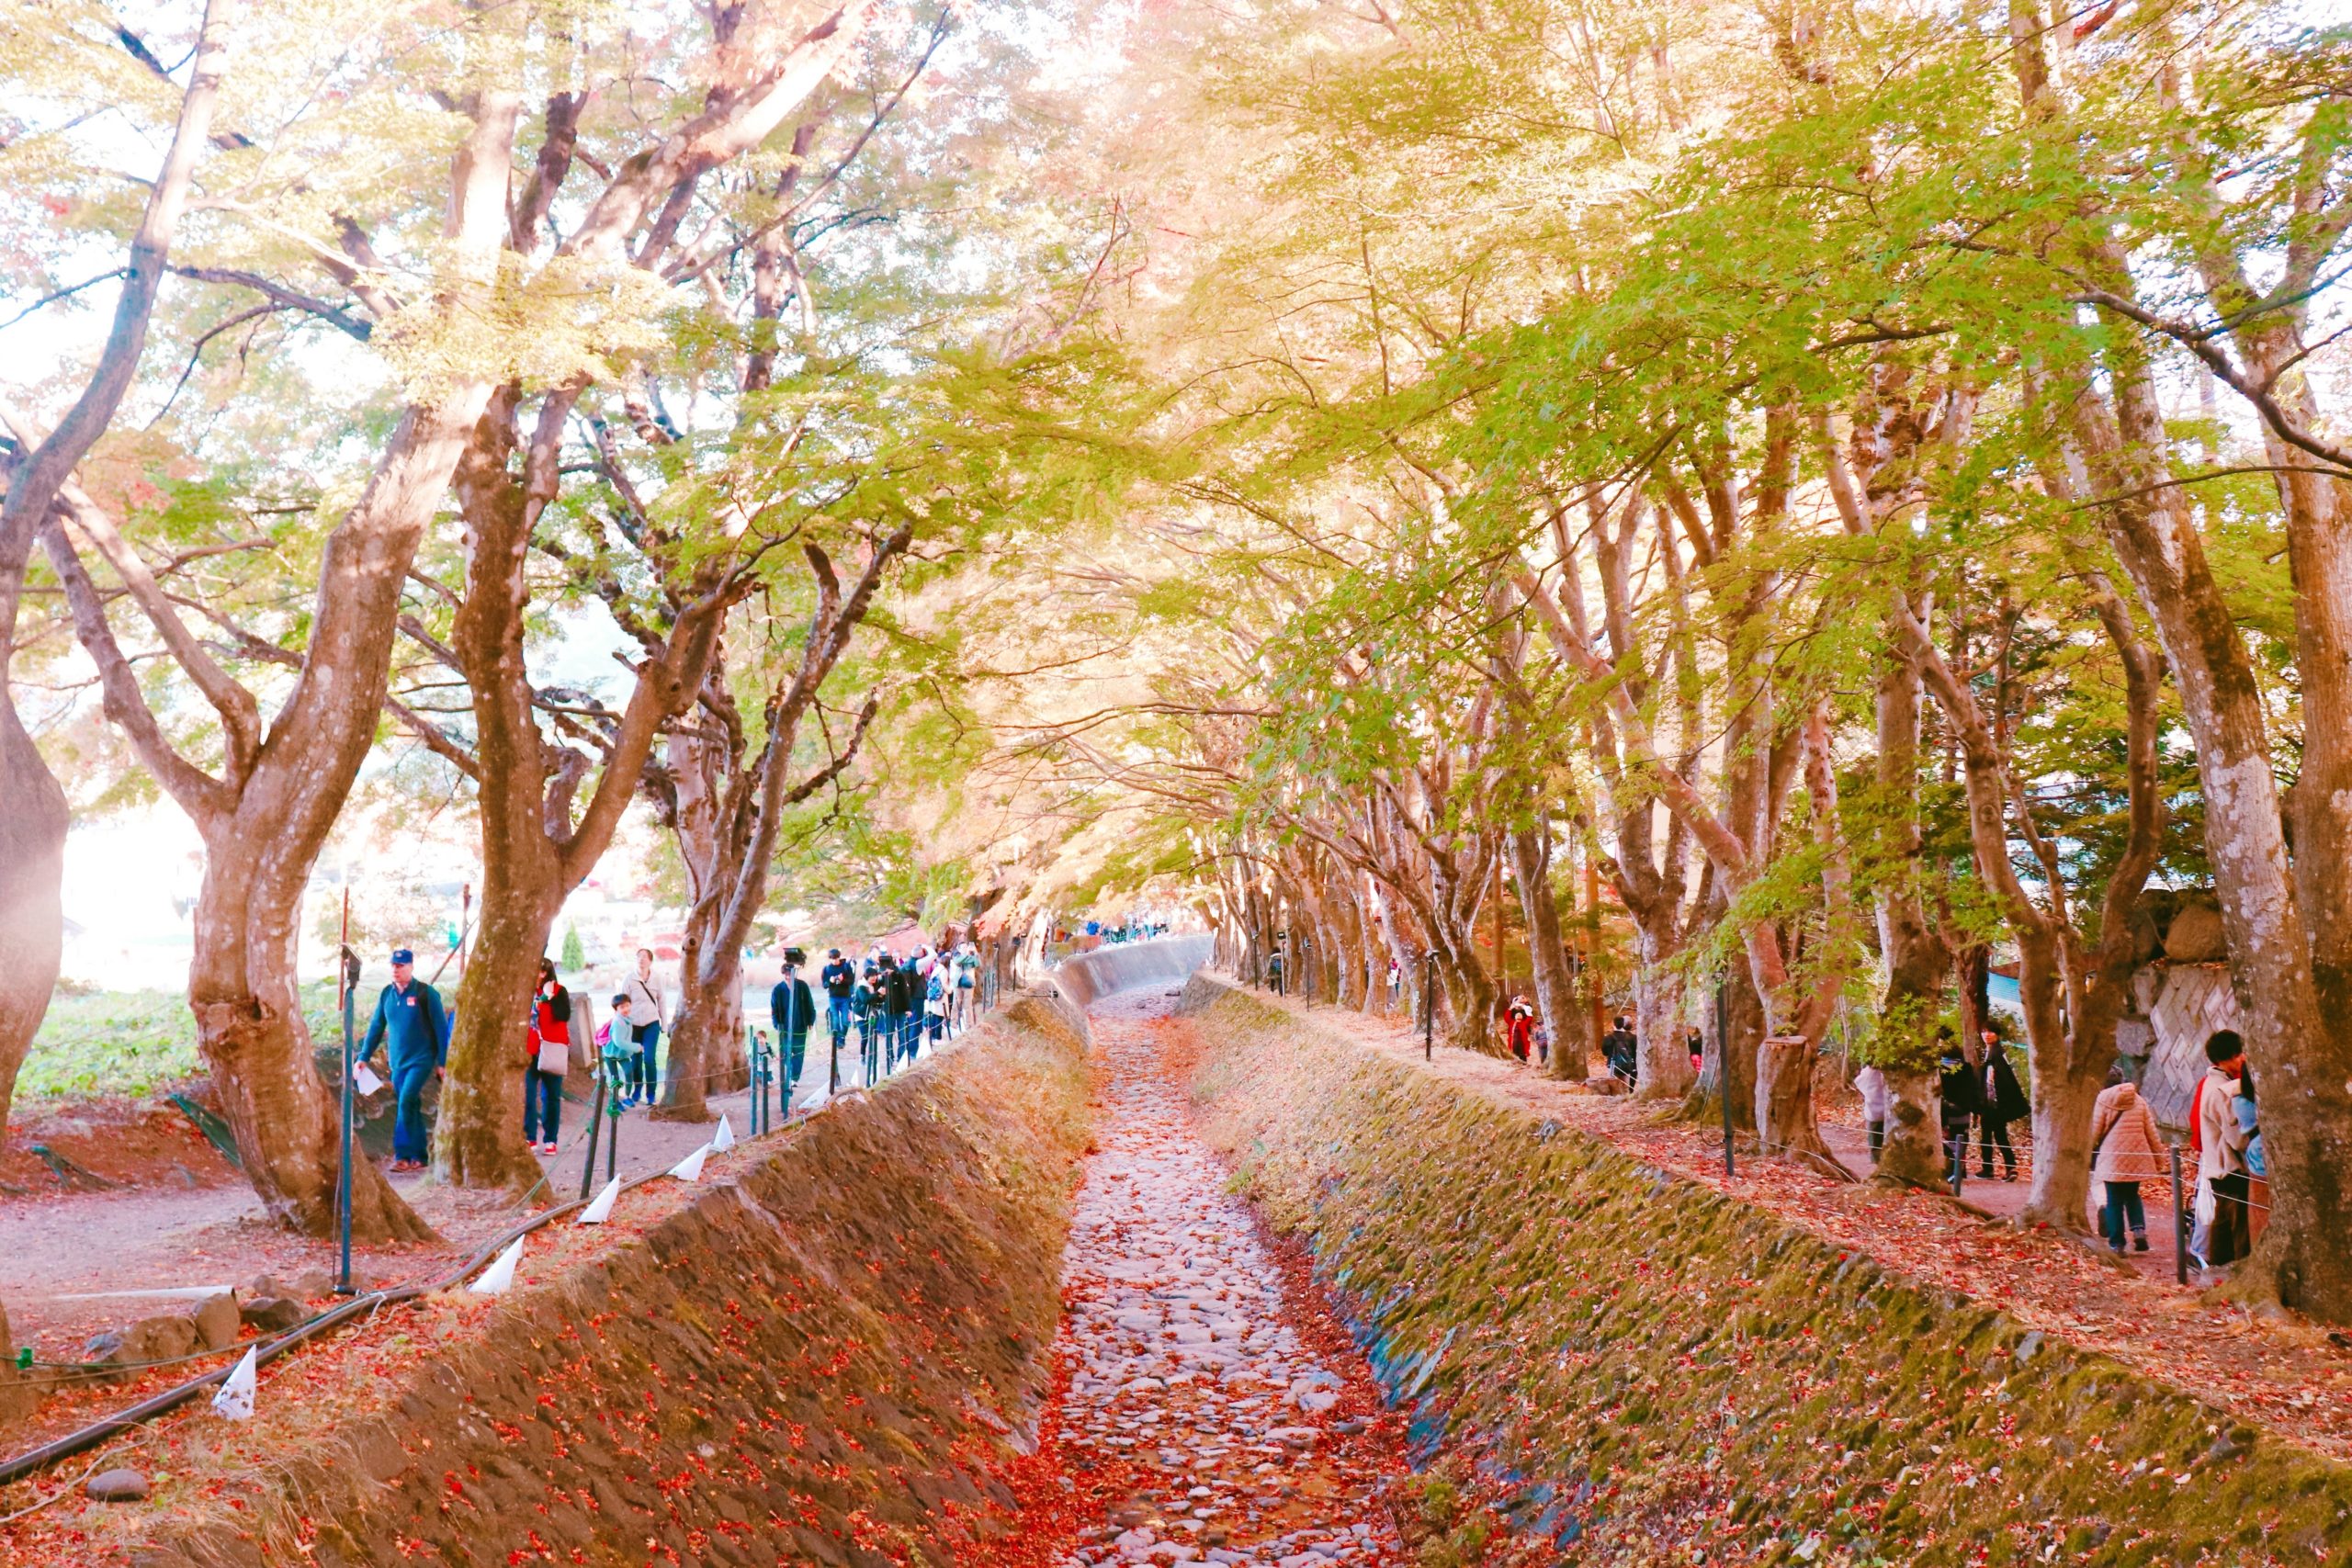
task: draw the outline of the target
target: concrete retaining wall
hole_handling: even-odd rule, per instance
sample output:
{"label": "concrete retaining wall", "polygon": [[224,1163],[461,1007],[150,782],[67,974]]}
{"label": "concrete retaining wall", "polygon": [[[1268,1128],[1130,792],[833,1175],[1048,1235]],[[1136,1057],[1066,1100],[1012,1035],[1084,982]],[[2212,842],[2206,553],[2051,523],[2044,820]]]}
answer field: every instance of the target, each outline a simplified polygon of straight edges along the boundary
{"label": "concrete retaining wall", "polygon": [[222,1568],[229,1564],[775,1563],[945,1563],[958,1541],[1001,1529],[1013,1500],[1002,1481],[1044,1395],[1058,1312],[1057,1269],[1086,1132],[1083,1019],[1056,998],[1019,998],[966,1043],[865,1098],[820,1113],[684,1207],[545,1283],[501,1299],[488,1323],[386,1391],[375,1412],[288,1456],[267,1489],[224,1506],[215,1491],[187,1501],[193,1518],[130,1554],[140,1568]]}
{"label": "concrete retaining wall", "polygon": [[1214,934],[1203,932],[1105,947],[1065,960],[1051,972],[1051,980],[1065,998],[1082,1010],[1101,998],[1155,984],[1171,987],[1181,986],[1195,970],[1210,960],[1215,945]]}
{"label": "concrete retaining wall", "polygon": [[1625,1156],[1608,1145],[1352,1044],[1333,1023],[1302,1020],[1204,974],[1189,982],[1183,1004],[1208,1041],[1196,1087],[1209,1132],[1273,1222],[1304,1236],[1394,1403],[1408,1409],[1421,1477],[1422,1562],[1469,1562],[1504,1518],[1568,1562],[1878,1564],[2070,1563],[2352,1563],[2352,1471],[1953,1292],[1922,1287],[1768,1213]]}

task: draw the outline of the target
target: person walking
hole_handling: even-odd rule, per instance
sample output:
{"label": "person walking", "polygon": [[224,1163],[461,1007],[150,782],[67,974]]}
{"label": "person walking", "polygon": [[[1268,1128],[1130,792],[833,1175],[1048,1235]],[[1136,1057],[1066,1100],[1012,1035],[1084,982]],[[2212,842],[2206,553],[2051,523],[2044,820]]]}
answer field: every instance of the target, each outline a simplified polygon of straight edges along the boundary
{"label": "person walking", "polygon": [[2000,1150],[2004,1181],[2016,1179],[2018,1159],[2007,1130],[2011,1122],[2030,1115],[2030,1104],[2018,1081],[2007,1049],[1996,1031],[1988,1028],[1982,1032],[1984,1056],[1980,1091],[1979,1138],[1980,1179],[1992,1180],[1995,1149]]}
{"label": "person walking", "polygon": [[1535,1010],[1524,996],[1514,996],[1506,1012],[1507,1039],[1510,1052],[1521,1063],[1530,1062],[1532,1051],[1532,1036]]}
{"label": "person walking", "polygon": [[921,984],[912,959],[895,964],[887,971],[890,1016],[893,1021],[892,1065],[912,1062],[919,1051],[918,1032],[921,1023]]}
{"label": "person walking", "polygon": [[541,1154],[558,1153],[563,1084],[570,1066],[571,997],[559,979],[553,960],[541,957],[538,982],[526,1031],[526,1057],[524,1106],[526,1141]]}
{"label": "person walking", "polygon": [[979,959],[976,946],[967,939],[957,951],[955,965],[956,1003],[954,1022],[959,1030],[968,1030],[977,1020],[977,1004]]}
{"label": "person walking", "polygon": [[1614,1019],[1612,1030],[1602,1038],[1601,1046],[1604,1060],[1613,1075],[1630,1088],[1635,1084],[1638,1074],[1638,1037],[1632,1028],[1629,1017],[1620,1014]]}
{"label": "person walking", "polygon": [[663,998],[653,971],[654,956],[650,949],[639,949],[636,955],[636,973],[624,985],[624,993],[631,998],[629,1018],[636,1043],[636,1055],[629,1059],[628,1105],[658,1102],[662,1090],[658,1057],[662,1031]]}
{"label": "person walking", "polygon": [[2204,1221],[2203,1248],[2192,1251],[2201,1269],[2221,1269],[2242,1259],[2250,1252],[2249,1176],[2244,1155],[2247,1140],[2234,1109],[2245,1065],[2242,1039],[2234,1030],[2216,1031],[2207,1041],[2208,1073],[2199,1083],[2192,1109],[2190,1134],[2199,1156],[2198,1213]]}
{"label": "person walking", "polygon": [[1982,1108],[1981,1071],[1971,1064],[1949,1025],[1939,1028],[1940,1084],[1940,1122],[1948,1162],[1947,1179],[1957,1192],[1965,1175],[1971,1118]]}
{"label": "person walking", "polygon": [[788,1120],[796,1085],[804,1065],[808,1034],[816,1022],[816,1009],[809,986],[799,973],[807,959],[803,951],[796,946],[786,949],[782,976],[771,993],[771,1011],[780,1055],[780,1113]]}
{"label": "person walking", "polygon": [[864,1082],[870,1089],[878,1079],[876,1054],[881,1001],[876,989],[877,973],[874,963],[869,957],[851,994],[851,1010],[857,1033]]}
{"label": "person walking", "polygon": [[635,1020],[636,998],[630,990],[622,990],[610,998],[613,1015],[593,1037],[597,1050],[597,1068],[606,1093],[616,1103],[626,1103],[622,1098],[633,1080],[642,1073],[644,1062],[641,1044],[643,1026]]}
{"label": "person walking", "polygon": [[413,951],[403,946],[390,953],[392,981],[380,991],[358,1060],[371,1061],[380,1043],[387,1048],[387,1075],[396,1094],[393,1172],[423,1169],[428,1156],[428,1135],[422,1107],[424,1090],[441,1075],[446,1064],[449,1025],[441,998],[432,986],[414,978]]}
{"label": "person walking", "polygon": [[2109,1072],[2106,1086],[2095,1102],[2091,1122],[2094,1181],[2103,1184],[2102,1231],[2112,1251],[2123,1251],[2127,1227],[2135,1251],[2148,1251],[2141,1182],[2162,1179],[2167,1172],[2166,1150],[2152,1109],[2120,1066]]}
{"label": "person walking", "polygon": [[857,979],[855,968],[844,959],[839,948],[829,949],[828,961],[820,972],[820,982],[825,993],[827,1027],[832,1049],[837,1053],[850,1031],[852,1010],[851,998]]}
{"label": "person walking", "polygon": [[936,965],[924,983],[924,1032],[934,1052],[944,1039],[950,992],[948,976],[944,965]]}
{"label": "person walking", "polygon": [[885,951],[876,960],[873,988],[879,1011],[880,1076],[886,1077],[897,1067],[904,1029],[906,982],[894,956]]}
{"label": "person walking", "polygon": [[1861,1100],[1865,1119],[1869,1157],[1873,1166],[1878,1162],[1884,1142],[1884,1128],[1889,1108],[1890,1097],[1883,1072],[1876,1066],[1865,1066],[1858,1071],[1853,1081]]}

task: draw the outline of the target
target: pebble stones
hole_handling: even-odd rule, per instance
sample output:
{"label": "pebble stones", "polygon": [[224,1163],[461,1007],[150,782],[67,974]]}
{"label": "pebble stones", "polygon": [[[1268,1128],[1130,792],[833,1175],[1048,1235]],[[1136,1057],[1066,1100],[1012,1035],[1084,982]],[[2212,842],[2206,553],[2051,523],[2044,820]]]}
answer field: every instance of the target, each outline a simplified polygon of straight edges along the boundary
{"label": "pebble stones", "polygon": [[1267,1568],[1398,1568],[1407,1559],[1376,1493],[1402,1460],[1365,1455],[1362,1417],[1320,1424],[1344,1398],[1348,1382],[1307,1348],[1290,1320],[1275,1265],[1258,1241],[1248,1208],[1225,1191],[1225,1173],[1189,1124],[1187,1096],[1162,1065],[1150,1026],[1126,1000],[1096,1010],[1096,1063],[1108,1107],[1080,1198],[1064,1269],[1066,1312],[1057,1348],[1071,1375],[1062,1411],[1065,1450],[1074,1470],[1120,1463],[1137,1478],[1136,1495],[1066,1560],[1066,1568],[1193,1562]]}

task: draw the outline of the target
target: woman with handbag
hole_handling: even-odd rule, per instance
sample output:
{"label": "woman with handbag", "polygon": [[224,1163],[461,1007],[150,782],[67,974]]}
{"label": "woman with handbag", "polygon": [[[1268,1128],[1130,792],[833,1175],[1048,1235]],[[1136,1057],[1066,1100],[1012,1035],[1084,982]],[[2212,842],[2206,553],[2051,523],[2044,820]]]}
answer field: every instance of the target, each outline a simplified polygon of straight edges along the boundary
{"label": "woman with handbag", "polygon": [[571,999],[566,988],[560,983],[553,962],[543,956],[539,963],[539,976],[526,1036],[528,1053],[525,1081],[525,1137],[537,1152],[550,1155],[558,1152],[563,1084],[570,1066]]}

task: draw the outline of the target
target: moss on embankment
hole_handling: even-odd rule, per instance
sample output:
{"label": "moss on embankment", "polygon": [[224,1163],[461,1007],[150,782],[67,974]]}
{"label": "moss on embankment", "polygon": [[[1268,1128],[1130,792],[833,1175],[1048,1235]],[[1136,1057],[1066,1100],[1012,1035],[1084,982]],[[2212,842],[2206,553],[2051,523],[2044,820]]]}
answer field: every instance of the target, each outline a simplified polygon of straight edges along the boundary
{"label": "moss on embankment", "polygon": [[1496,1498],[1502,1512],[1444,1519],[1423,1561],[1451,1562],[1503,1519],[1547,1562],[1894,1563],[2352,1563],[2352,1471],[1948,1291],[1917,1287],[1781,1219],[1360,1045],[1204,976],[1184,996],[1207,1044],[1196,1087],[1210,1133],[1273,1223],[1304,1235],[1393,1401],[1408,1409],[1417,1458]]}
{"label": "moss on embankment", "polygon": [[1001,1528],[1013,1499],[998,1479],[1045,1393],[1058,1310],[1058,1266],[1087,1129],[1083,1021],[1057,1002],[1024,997],[964,1046],[855,1101],[820,1113],[648,1231],[546,1282],[503,1298],[484,1333],[433,1361],[326,1442],[287,1459],[276,1483],[164,1534],[130,1557],[143,1568],[265,1563],[942,1563],[958,1539]]}

